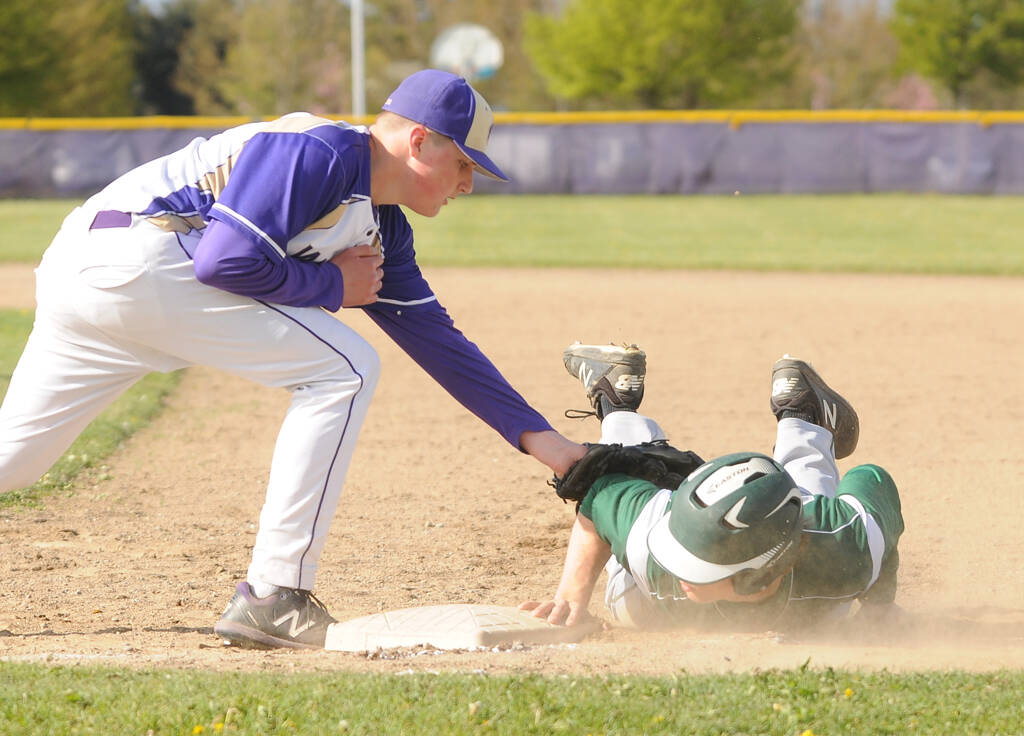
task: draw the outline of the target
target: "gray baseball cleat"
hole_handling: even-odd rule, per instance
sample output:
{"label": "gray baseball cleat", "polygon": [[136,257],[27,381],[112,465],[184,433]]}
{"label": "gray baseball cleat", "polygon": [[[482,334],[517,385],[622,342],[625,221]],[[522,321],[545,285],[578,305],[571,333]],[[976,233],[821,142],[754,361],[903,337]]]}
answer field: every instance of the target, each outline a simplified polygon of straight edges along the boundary
{"label": "gray baseball cleat", "polygon": [[777,420],[794,417],[828,429],[833,434],[833,443],[836,460],[843,458],[855,451],[859,438],[859,419],[853,407],[840,395],[828,386],[813,368],[807,362],[785,355],[773,365],[770,407]]}
{"label": "gray baseball cleat", "polygon": [[599,420],[612,411],[637,411],[643,398],[646,369],[646,355],[637,345],[585,345],[575,342],[563,351],[563,362],[568,372],[579,379]]}
{"label": "gray baseball cleat", "polygon": [[310,591],[281,588],[273,594],[264,598],[257,598],[248,583],[244,581],[239,583],[221,618],[214,628],[214,632],[223,639],[226,645],[263,649],[270,648],[323,649],[328,626],[336,621],[328,612],[325,606]]}

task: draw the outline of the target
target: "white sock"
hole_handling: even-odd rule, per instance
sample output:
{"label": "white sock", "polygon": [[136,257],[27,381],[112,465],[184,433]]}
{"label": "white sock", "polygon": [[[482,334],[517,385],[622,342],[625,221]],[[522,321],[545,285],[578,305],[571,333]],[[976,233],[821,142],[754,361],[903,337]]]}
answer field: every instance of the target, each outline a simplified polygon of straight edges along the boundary
{"label": "white sock", "polygon": [[616,411],[606,415],[602,422],[602,428],[601,443],[619,443],[625,445],[635,445],[655,440],[665,439],[666,435],[654,420],[634,412]]}
{"label": "white sock", "polygon": [[258,581],[249,581],[249,584],[254,594],[258,598],[265,598],[275,593],[279,590],[279,586]]}

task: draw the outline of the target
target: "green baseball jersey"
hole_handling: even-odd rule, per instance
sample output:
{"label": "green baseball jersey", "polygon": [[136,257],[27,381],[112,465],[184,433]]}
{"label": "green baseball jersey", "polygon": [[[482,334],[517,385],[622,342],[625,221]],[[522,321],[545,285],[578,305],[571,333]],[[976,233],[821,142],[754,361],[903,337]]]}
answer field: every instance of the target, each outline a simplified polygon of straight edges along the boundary
{"label": "green baseball jersey", "polygon": [[655,562],[647,547],[647,536],[655,524],[671,509],[672,493],[651,483],[622,475],[605,476],[595,483],[581,505],[580,512],[592,521],[600,537],[611,546],[613,556],[630,575],[640,595],[647,624],[689,626],[726,620],[761,627],[791,620],[809,624],[845,610],[855,598],[867,603],[886,603],[894,600],[898,562],[897,542],[904,528],[897,488],[888,473],[876,465],[861,465],[849,471],[839,483],[835,497],[821,495],[806,497],[803,509],[804,532],[797,562],[775,596],[759,604],[726,603],[696,604],[685,598],[676,578]]}

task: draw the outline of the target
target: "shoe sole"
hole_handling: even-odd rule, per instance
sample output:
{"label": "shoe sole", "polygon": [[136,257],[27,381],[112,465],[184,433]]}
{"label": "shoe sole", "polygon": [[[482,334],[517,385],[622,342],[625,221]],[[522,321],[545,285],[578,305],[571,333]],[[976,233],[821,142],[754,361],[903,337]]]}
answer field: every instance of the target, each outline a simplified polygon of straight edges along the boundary
{"label": "shoe sole", "polygon": [[[617,365],[630,365],[630,360],[627,356],[631,354],[636,355],[641,361],[646,359],[645,353],[641,350],[637,349],[631,352],[616,346],[606,346],[574,345],[564,350],[563,360],[567,362],[569,358],[575,358],[596,360],[607,363],[613,363]],[[612,355],[619,356],[613,360],[609,359]]]}
{"label": "shoe sole", "polygon": [[[585,386],[589,382],[594,384],[587,390],[592,390],[597,383],[590,377],[595,374],[606,376],[617,367],[621,367],[635,373],[646,374],[646,356],[644,352],[638,349],[630,356],[624,349],[613,346],[572,346],[563,352],[563,363],[567,371],[582,382]],[[590,367],[590,376],[583,376],[583,367],[589,361],[598,363],[606,367],[602,369]],[[574,360],[579,362],[573,368],[569,365]]]}
{"label": "shoe sole", "polygon": [[[784,358],[777,360],[772,369],[772,375],[782,369],[793,368],[807,377],[810,383],[815,384],[811,390],[821,389],[833,398],[837,407],[836,415],[839,415],[839,407],[843,407],[852,418],[851,437],[847,447],[834,442],[836,459],[845,458],[855,450],[859,440],[859,417],[850,403],[827,384],[809,363],[798,359]],[[820,399],[820,394],[815,390],[816,398]],[[832,432],[835,441],[836,432]]]}
{"label": "shoe sole", "polygon": [[254,628],[231,622],[222,622],[214,627],[214,633],[223,639],[226,645],[249,649],[267,649],[280,648],[303,649],[322,649],[322,646],[278,638]]}

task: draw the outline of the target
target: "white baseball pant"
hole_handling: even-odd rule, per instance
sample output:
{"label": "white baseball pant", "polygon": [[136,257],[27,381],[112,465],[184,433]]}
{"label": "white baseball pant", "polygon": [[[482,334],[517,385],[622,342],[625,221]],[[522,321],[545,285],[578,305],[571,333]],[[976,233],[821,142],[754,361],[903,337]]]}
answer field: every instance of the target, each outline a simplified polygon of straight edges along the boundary
{"label": "white baseball pant", "polygon": [[297,308],[268,304],[203,285],[195,279],[191,257],[196,237],[169,233],[139,219],[129,227],[89,230],[92,214],[76,209],[67,219],[37,269],[37,310],[33,329],[0,411],[0,492],[36,482],[98,413],[146,373],[202,364],[291,392],[291,402],[275,445],[267,490],[247,579],[292,588],[312,589],[318,561],[341,493],[344,479],[380,370],[379,358],[371,346],[353,330],[319,308]]}

